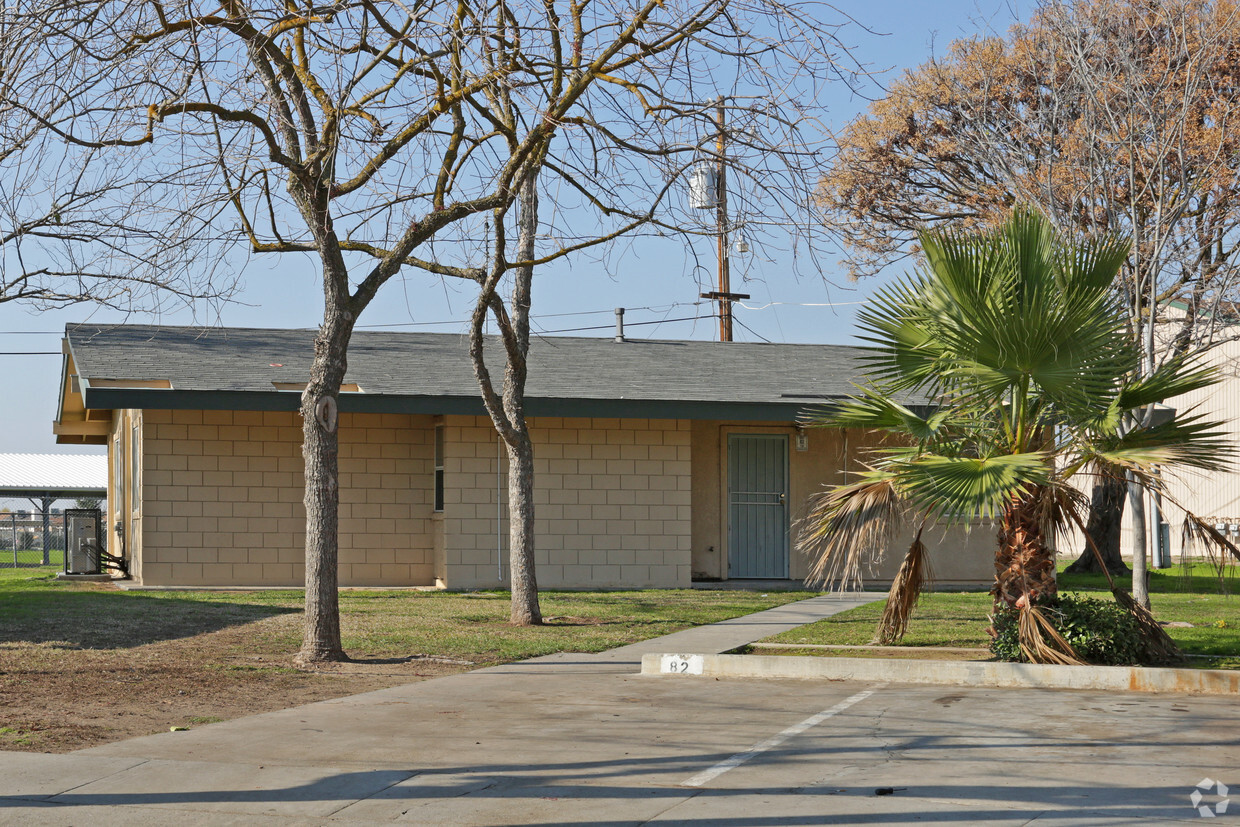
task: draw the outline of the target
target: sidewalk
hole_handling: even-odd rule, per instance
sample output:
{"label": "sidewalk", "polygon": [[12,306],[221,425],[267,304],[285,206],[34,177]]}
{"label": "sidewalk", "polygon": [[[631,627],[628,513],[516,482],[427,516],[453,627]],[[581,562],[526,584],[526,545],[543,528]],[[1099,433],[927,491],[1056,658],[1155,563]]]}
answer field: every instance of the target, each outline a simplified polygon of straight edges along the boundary
{"label": "sidewalk", "polygon": [[[653,652],[719,653],[883,597],[877,593],[828,595],[596,654],[562,654],[206,726],[188,732],[162,733],[63,755],[0,752],[0,823],[65,824],[268,823],[370,823],[402,819],[462,823],[508,823],[545,820],[537,805],[524,815],[488,791],[506,785],[541,793],[535,801],[559,801],[547,769],[572,776],[576,804],[571,820],[618,817],[610,796],[596,796],[597,814],[578,785],[613,778],[618,765],[631,777],[635,761],[656,790],[695,770],[695,751],[661,743],[664,734],[685,722],[679,703],[659,704],[685,690],[638,676],[642,654]],[[635,823],[657,814],[672,803],[653,792],[625,821]],[[617,760],[615,744],[630,745]],[[523,793],[516,800],[529,805],[532,796]],[[442,806],[455,801],[450,814]]]}

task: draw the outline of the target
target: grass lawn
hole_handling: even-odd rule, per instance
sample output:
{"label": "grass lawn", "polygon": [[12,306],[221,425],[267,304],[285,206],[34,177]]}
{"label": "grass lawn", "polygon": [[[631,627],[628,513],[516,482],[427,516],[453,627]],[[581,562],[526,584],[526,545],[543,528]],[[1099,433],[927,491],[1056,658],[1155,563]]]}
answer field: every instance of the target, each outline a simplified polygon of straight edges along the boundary
{"label": "grass lawn", "polygon": [[[1150,573],[1151,602],[1155,618],[1166,623],[1190,623],[1192,627],[1166,626],[1166,630],[1186,654],[1212,656],[1209,660],[1194,658],[1189,665],[1217,668],[1240,668],[1240,571],[1230,566],[1221,582],[1215,570],[1201,563],[1186,571],[1180,566]],[[990,642],[986,630],[992,598],[985,592],[953,593],[936,592],[923,595],[915,610],[901,647],[942,647],[987,648]],[[884,606],[882,600],[770,638],[763,642],[818,645],[865,645],[871,642]],[[1060,590],[1110,599],[1110,591],[1103,575],[1068,575],[1060,573]],[[853,650],[836,650],[825,654],[856,655]]]}
{"label": "grass lawn", "polygon": [[519,628],[507,625],[508,594],[499,592],[342,591],[342,637],[353,662],[308,670],[295,669],[291,660],[300,644],[302,593],[296,590],[123,592],[107,584],[56,582],[54,569],[0,569],[0,749],[62,751],[179,726],[197,725],[555,652],[594,652],[810,597],[810,592],[749,592],[702,590],[541,593],[546,626]]}
{"label": "grass lawn", "polygon": [[[669,633],[692,626],[711,623],[813,596],[815,592],[793,591],[656,590],[595,592],[541,591],[540,600],[546,626],[516,627],[508,625],[508,592],[450,592],[345,590],[340,593],[342,633],[346,650],[356,658],[391,658],[422,654],[486,665],[565,651],[595,652]],[[255,623],[252,648],[292,655],[300,644],[301,590],[235,591],[121,591],[105,585],[59,583],[48,570],[0,569],[0,643],[51,643],[74,649],[127,648]],[[285,617],[287,622],[261,622]]]}

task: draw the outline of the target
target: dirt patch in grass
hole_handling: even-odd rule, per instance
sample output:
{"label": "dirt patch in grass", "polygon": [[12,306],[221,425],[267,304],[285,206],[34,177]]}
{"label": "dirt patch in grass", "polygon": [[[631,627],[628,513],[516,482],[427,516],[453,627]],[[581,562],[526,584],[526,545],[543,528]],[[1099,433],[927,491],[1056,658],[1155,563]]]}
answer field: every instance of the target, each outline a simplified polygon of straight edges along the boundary
{"label": "dirt patch in grass", "polygon": [[307,670],[294,669],[288,649],[260,643],[272,631],[296,632],[297,616],[291,613],[232,628],[124,648],[85,649],[54,642],[0,644],[0,749],[46,752],[65,752],[181,726],[191,727],[460,672],[473,667],[467,663],[415,658],[366,659]]}

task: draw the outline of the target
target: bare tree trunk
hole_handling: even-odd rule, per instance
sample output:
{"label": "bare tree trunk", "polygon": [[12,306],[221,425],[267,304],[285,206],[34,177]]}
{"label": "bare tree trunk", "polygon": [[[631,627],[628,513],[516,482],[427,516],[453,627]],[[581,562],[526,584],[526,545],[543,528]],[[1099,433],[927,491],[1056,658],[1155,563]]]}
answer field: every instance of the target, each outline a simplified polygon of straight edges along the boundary
{"label": "bare tree trunk", "polygon": [[[533,168],[520,182],[517,199],[519,208],[516,265],[510,267],[504,259],[505,246],[502,213],[497,215],[495,260],[475,306],[471,329],[470,350],[475,372],[487,411],[505,444],[509,460],[509,486],[511,607],[510,622],[516,625],[540,625],[542,621],[535,570],[535,546],[533,489],[534,482],[533,449],[526,422],[523,406],[528,367],[529,323],[535,241],[538,225],[537,168]],[[499,326],[506,357],[502,397],[496,393],[483,354],[482,324],[489,309]],[[509,269],[515,275],[509,314],[495,291],[500,281]]]}
{"label": "bare tree trunk", "polygon": [[[509,486],[511,609],[510,622],[516,625],[536,625],[542,623],[535,569],[535,545],[533,487],[534,483],[533,450],[523,410],[525,387],[528,372],[529,314],[531,301],[533,265],[523,265],[515,268],[511,318],[515,342],[520,354],[510,352],[504,382],[504,407],[506,416],[512,425],[509,452],[510,465]],[[518,194],[519,220],[517,259],[524,262],[534,259],[534,246],[538,223],[537,174],[532,172],[522,183]]]}
{"label": "bare tree trunk", "polygon": [[1128,486],[1128,490],[1132,519],[1132,594],[1135,601],[1142,607],[1148,610],[1151,606],[1148,590],[1147,539],[1147,515],[1145,505],[1144,488],[1130,480]]}
{"label": "bare tree trunk", "polygon": [[303,420],[303,455],[305,467],[304,503],[306,514],[305,559],[305,615],[302,647],[297,657],[299,664],[347,660],[341,641],[338,604],[338,396],[347,367],[347,346],[352,330],[350,313],[329,302],[325,309],[325,320],[315,340],[315,353],[309,382],[302,396],[301,413]]}
{"label": "bare tree trunk", "polygon": [[1066,573],[1101,573],[1103,569],[1094,550],[1095,545],[1101,555],[1107,571],[1112,574],[1129,574],[1129,569],[1122,559],[1121,546],[1122,521],[1128,485],[1124,479],[1111,476],[1100,476],[1093,486],[1089,516],[1085,529],[1086,540],[1080,557],[1066,569]]}
{"label": "bare tree trunk", "polygon": [[542,621],[535,567],[534,503],[533,499],[534,477],[532,444],[523,422],[520,431],[521,436],[516,445],[508,445],[509,470],[508,489],[510,531],[511,623],[515,625],[540,625]]}

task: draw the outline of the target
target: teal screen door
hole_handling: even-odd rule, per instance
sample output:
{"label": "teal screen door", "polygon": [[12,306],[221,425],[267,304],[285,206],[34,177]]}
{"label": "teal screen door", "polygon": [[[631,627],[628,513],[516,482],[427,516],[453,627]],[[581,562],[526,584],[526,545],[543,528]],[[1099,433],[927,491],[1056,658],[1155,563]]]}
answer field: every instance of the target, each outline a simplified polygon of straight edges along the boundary
{"label": "teal screen door", "polygon": [[789,542],[787,498],[788,478],[788,440],[784,435],[734,435],[728,435],[728,531],[729,577],[734,579],[763,578],[783,579],[789,577]]}

